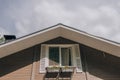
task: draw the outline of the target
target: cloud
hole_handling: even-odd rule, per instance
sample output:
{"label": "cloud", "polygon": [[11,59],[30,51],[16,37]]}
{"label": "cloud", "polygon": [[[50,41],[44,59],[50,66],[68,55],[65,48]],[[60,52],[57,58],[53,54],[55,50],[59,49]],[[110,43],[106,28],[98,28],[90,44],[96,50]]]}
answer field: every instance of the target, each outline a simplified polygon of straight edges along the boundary
{"label": "cloud", "polygon": [[[97,3],[95,0],[86,2],[81,0],[77,0],[76,2],[72,0],[71,1],[55,0],[25,0],[27,1],[21,0],[20,2],[14,1],[14,3],[10,3],[8,7],[3,11],[5,16],[7,15],[7,18],[3,17],[7,20],[9,20],[9,23],[12,23],[12,25],[11,24],[7,24],[11,27],[12,26],[12,29],[7,29],[9,32],[14,31],[15,34],[19,37],[44,28],[54,25],[58,23],[62,23],[76,28],[87,32],[95,35],[103,37],[119,42],[120,36],[119,38],[120,32],[120,22],[119,24],[120,18],[120,13],[119,8],[117,9],[116,7],[119,7],[119,4],[116,2],[111,1],[107,2],[102,0],[103,1],[99,0]],[[82,1],[82,3],[80,2]],[[3,31],[4,33],[4,30]]]}
{"label": "cloud", "polygon": [[93,33],[100,36],[104,36],[106,35],[104,34],[109,35],[108,33],[110,33],[110,31],[106,26],[100,24],[96,25],[93,29]]}
{"label": "cloud", "polygon": [[1,27],[0,28],[0,35],[9,34],[10,34],[10,32]]}

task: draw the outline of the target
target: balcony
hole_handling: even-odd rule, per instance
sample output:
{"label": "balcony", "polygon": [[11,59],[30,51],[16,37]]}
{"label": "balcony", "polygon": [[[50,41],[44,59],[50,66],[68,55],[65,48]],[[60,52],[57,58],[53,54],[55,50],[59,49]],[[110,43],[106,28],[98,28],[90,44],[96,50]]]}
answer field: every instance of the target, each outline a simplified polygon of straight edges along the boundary
{"label": "balcony", "polygon": [[62,80],[66,79],[71,80],[72,78],[72,76],[76,68],[72,66],[49,66],[51,67],[46,67],[46,73],[44,77],[45,80],[48,79],[57,79],[55,80],[64,79]]}

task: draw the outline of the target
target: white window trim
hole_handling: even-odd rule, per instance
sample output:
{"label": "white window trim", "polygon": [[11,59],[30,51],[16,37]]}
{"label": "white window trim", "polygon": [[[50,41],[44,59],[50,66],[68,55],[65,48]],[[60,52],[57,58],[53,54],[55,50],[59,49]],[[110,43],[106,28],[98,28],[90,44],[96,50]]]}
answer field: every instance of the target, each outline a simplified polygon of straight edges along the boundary
{"label": "white window trim", "polygon": [[[46,60],[47,63],[44,64],[47,66],[49,66],[49,47],[71,47],[72,49],[72,57],[73,55],[72,60],[72,65],[75,66],[77,65],[75,53],[75,49],[74,46],[77,45],[78,48],[79,46],[79,44],[42,44],[41,46],[46,46],[46,56],[47,60],[46,58],[47,62]],[[79,71],[75,71],[78,72],[82,72],[82,68],[81,55],[80,56],[80,62],[81,70]],[[61,56],[60,57],[60,67],[61,65]],[[78,51],[79,51],[79,55],[80,53],[80,47]],[[59,51],[61,51],[60,49]],[[58,54],[60,55],[62,54]],[[42,50],[41,49],[41,51],[42,51]],[[41,73],[41,72],[40,71],[40,73]]]}

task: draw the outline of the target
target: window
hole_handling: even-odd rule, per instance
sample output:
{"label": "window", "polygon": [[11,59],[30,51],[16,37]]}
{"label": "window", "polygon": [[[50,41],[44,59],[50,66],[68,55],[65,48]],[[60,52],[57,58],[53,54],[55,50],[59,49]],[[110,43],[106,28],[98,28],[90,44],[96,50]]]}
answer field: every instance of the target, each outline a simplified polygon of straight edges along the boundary
{"label": "window", "polygon": [[72,66],[71,57],[72,57],[71,52],[71,48],[69,47],[64,47],[58,46],[60,47],[49,47],[49,53],[48,51],[49,55],[49,66],[55,66],[53,65],[62,66]]}
{"label": "window", "polygon": [[72,57],[71,52],[71,48],[69,47],[65,47],[67,48],[63,48],[59,49],[61,50],[61,66],[72,66],[72,62],[71,57]]}
{"label": "window", "polygon": [[50,47],[49,50],[49,66],[58,65],[59,65],[60,62],[59,57],[59,47]]}
{"label": "window", "polygon": [[50,45],[48,44],[43,44],[41,47],[41,51],[40,66],[40,72],[43,73],[45,72],[45,67],[52,66],[75,66],[77,71],[77,72],[81,72],[82,70],[81,60],[80,55],[79,45],[77,44],[69,44],[71,45],[67,44],[62,45],[60,44],[55,45],[51,44]]}

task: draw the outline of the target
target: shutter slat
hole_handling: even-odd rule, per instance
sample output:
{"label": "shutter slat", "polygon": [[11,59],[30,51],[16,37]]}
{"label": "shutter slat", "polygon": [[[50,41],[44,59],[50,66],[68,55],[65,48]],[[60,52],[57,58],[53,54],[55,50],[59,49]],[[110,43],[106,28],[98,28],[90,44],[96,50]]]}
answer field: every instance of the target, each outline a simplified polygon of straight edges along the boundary
{"label": "shutter slat", "polygon": [[76,59],[75,57],[76,61],[76,65],[77,69],[76,68],[77,72],[82,72],[82,67],[80,54],[80,50],[79,45],[75,45],[75,50],[76,56],[75,54]]}
{"label": "shutter slat", "polygon": [[40,73],[45,73],[45,69],[46,65],[45,66],[46,60],[46,46],[41,46],[41,50],[40,63]]}

